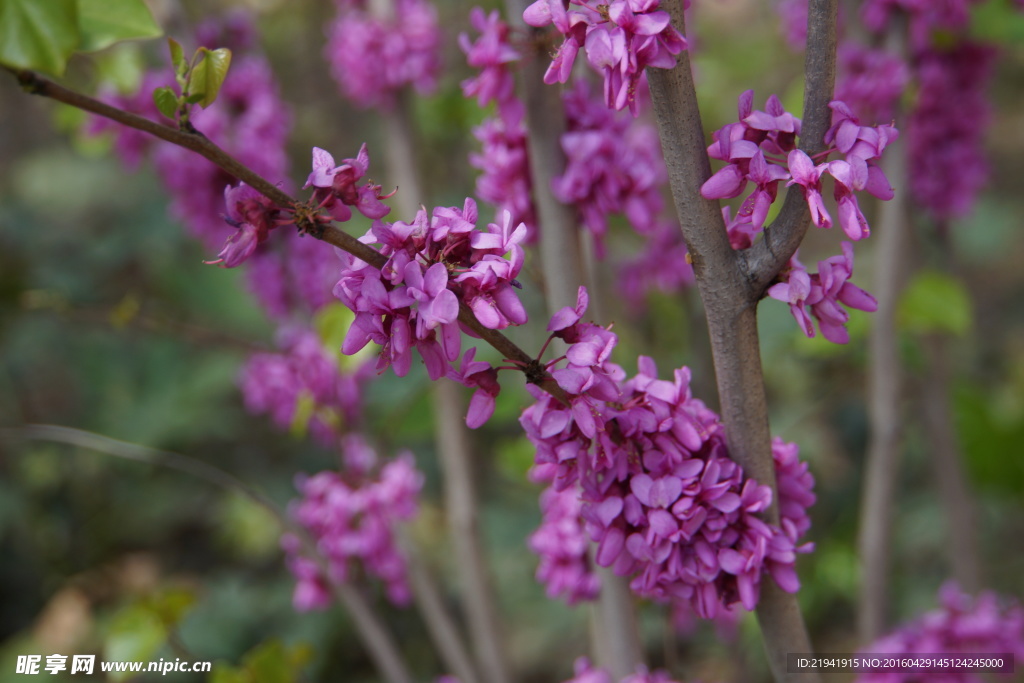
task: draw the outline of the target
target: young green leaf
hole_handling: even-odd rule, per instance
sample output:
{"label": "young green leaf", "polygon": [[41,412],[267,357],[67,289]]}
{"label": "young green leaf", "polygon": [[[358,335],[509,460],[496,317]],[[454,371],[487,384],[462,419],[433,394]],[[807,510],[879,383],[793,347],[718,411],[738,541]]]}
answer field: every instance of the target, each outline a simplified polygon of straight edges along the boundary
{"label": "young green leaf", "polygon": [[0,0],[0,63],[13,67],[42,71],[60,77],[64,72],[68,58],[79,47],[78,14],[76,0],[49,0],[43,3],[36,0]]}
{"label": "young green leaf", "polygon": [[102,49],[116,42],[124,40],[154,38],[162,34],[161,28],[157,25],[144,0],[77,0],[78,10],[78,26],[81,38],[79,51],[93,51]]}
{"label": "young green leaf", "polygon": [[177,76],[183,76],[188,70],[188,64],[185,58],[182,46],[174,38],[168,38],[168,44],[171,56],[172,65]]}
{"label": "young green leaf", "polygon": [[154,90],[153,95],[153,100],[159,111],[166,117],[173,121],[176,117],[179,101],[177,96],[171,88],[167,87],[161,87]]}
{"label": "young green leaf", "polygon": [[189,91],[190,95],[202,94],[203,98],[198,102],[204,109],[214,102],[225,79],[230,65],[231,57],[231,51],[226,48],[221,48],[211,51],[204,47],[199,49],[203,57],[193,66],[190,78]]}
{"label": "young green leaf", "polygon": [[966,334],[971,326],[972,317],[970,297],[965,287],[961,282],[945,273],[927,270],[919,273],[907,287],[902,296],[898,306],[897,321],[901,328],[912,332],[921,333],[941,332],[957,335]]}

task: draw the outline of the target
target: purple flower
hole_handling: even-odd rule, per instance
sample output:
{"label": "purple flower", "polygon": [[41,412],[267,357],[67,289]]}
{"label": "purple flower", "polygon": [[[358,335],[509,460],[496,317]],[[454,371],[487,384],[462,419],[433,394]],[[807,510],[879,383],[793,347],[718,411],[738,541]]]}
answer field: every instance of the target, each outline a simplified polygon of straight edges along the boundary
{"label": "purple flower", "polygon": [[587,550],[589,544],[580,515],[581,505],[578,490],[571,488],[556,492],[555,488],[548,488],[541,494],[540,505],[542,512],[542,521],[540,526],[528,539],[529,548],[541,558],[536,573],[537,580],[546,586],[547,596],[553,598],[562,598],[570,605],[594,599],[600,590],[600,580],[589,561]]}
{"label": "purple flower", "polygon": [[314,187],[313,197],[320,207],[326,209],[335,220],[342,222],[350,220],[352,214],[349,207],[354,206],[365,216],[372,219],[381,219],[390,212],[390,208],[379,201],[394,194],[382,195],[380,186],[367,183],[360,187],[356,185],[368,172],[370,160],[365,142],[354,159],[345,159],[340,166],[336,166],[333,156],[325,150],[313,147],[312,170],[303,188]]}
{"label": "purple flower", "polygon": [[815,166],[812,160],[801,150],[794,150],[789,153],[788,161],[792,178],[786,185],[799,185],[810,208],[812,221],[817,227],[828,228],[832,226],[832,220],[824,205],[821,193],[821,175],[826,170],[825,166]]}
{"label": "purple flower", "polygon": [[823,336],[834,343],[845,344],[850,340],[845,325],[849,316],[840,303],[851,308],[872,312],[877,310],[877,302],[871,295],[848,281],[853,271],[853,251],[851,242],[842,242],[842,256],[834,256],[818,263],[819,273],[809,274],[795,256],[791,259],[788,269],[783,272],[778,283],[768,289],[768,295],[772,298],[789,304],[791,312],[806,336],[812,337],[816,334],[810,317],[817,319]]}
{"label": "purple flower", "polygon": [[[414,518],[418,510],[417,498],[423,484],[423,475],[416,470],[411,453],[405,452],[384,465],[374,478],[364,469],[347,471],[344,477],[335,472],[325,471],[312,476],[298,478],[297,486],[303,498],[290,506],[290,515],[309,532],[315,541],[317,550],[327,562],[329,576],[324,578],[316,564],[302,555],[301,544],[290,534],[281,540],[288,557],[288,564],[297,580],[294,603],[297,610],[322,609],[330,604],[325,586],[331,582],[347,582],[359,575],[351,570],[358,565],[371,577],[383,582],[389,599],[396,605],[407,605],[412,597],[407,583],[405,559],[396,541],[395,528],[399,522]],[[364,451],[370,449],[363,440],[347,440],[343,445]],[[375,459],[371,451],[369,458],[363,453],[345,460],[362,462]]]}
{"label": "purple flower", "polygon": [[284,327],[280,335],[280,345],[284,348],[284,353],[257,353],[250,357],[241,372],[239,382],[247,409],[253,413],[269,413],[274,423],[281,429],[292,429],[300,400],[311,400],[314,409],[308,425],[313,435],[324,445],[335,443],[339,432],[344,426],[358,423],[362,411],[361,386],[367,375],[362,366],[350,371],[344,371],[339,367],[335,358],[328,354],[318,336],[312,331]]}
{"label": "purple flower", "polygon": [[781,527],[771,527],[757,517],[771,502],[771,489],[745,477],[741,468],[729,458],[719,418],[689,393],[689,370],[677,370],[672,381],[658,379],[654,362],[641,356],[638,375],[627,381],[623,370],[609,360],[616,338],[610,331],[581,321],[586,298],[582,293],[576,307],[558,312],[551,326],[570,346],[564,358],[548,365],[556,381],[570,397],[567,406],[536,390],[537,402],[524,412],[520,421],[537,450],[533,478],[550,482],[557,491],[582,488],[582,517],[592,541],[596,542],[595,562],[631,579],[631,588],[640,595],[663,601],[684,600],[703,618],[713,617],[721,606],[739,602],[751,610],[757,602],[762,575],[767,572],[783,590],[794,591],[799,587],[794,568],[796,553],[809,551],[811,547],[795,545],[806,527],[806,506],[813,502],[813,479],[793,461],[794,447],[776,441],[777,461],[784,471],[787,515]]}
{"label": "purple flower", "polygon": [[634,229],[642,233],[652,232],[657,217],[663,208],[661,190],[667,179],[656,132],[648,124],[618,115],[590,97],[587,85],[581,81],[563,96],[568,120],[568,131],[562,135],[561,144],[568,160],[564,174],[553,179],[552,190],[560,201],[577,205],[583,225],[594,235],[597,255],[604,257],[603,237],[607,231],[609,214],[623,213]]}
{"label": "purple flower", "polygon": [[840,45],[838,52],[840,71],[836,86],[836,99],[847,103],[856,114],[866,120],[887,120],[893,117],[896,104],[905,91],[910,79],[910,70],[908,64],[898,56],[877,48],[869,48],[847,41]]}
{"label": "purple flower", "polygon": [[514,97],[514,81],[508,65],[519,60],[521,55],[509,42],[510,28],[500,17],[496,9],[487,15],[480,7],[474,7],[469,15],[472,27],[481,33],[480,37],[473,43],[465,32],[459,36],[460,47],[466,55],[469,66],[481,70],[477,76],[463,81],[461,85],[465,97],[476,97],[478,105],[482,107],[493,101],[501,105]]}
{"label": "purple flower", "polygon": [[991,82],[996,52],[991,47],[962,40],[951,50],[928,50],[919,55],[917,67],[919,86],[918,98],[908,121],[908,133],[910,165],[910,188],[917,203],[936,220],[943,221],[969,213],[990,173],[985,151],[985,134],[991,119],[991,105],[985,91]]}
{"label": "purple flower", "polygon": [[532,181],[530,173],[524,120],[526,108],[518,100],[510,99],[500,107],[498,116],[485,119],[472,133],[482,144],[481,154],[469,154],[469,164],[483,173],[476,181],[477,195],[497,208],[496,216],[500,216],[506,211],[510,212],[514,222],[525,224],[528,232],[527,241],[535,240],[537,220],[532,198]]}
{"label": "purple flower", "polygon": [[524,11],[523,17],[527,24],[538,28],[552,23],[565,38],[544,78],[546,83],[567,82],[579,49],[583,48],[591,65],[604,75],[605,101],[609,107],[618,110],[628,107],[635,116],[638,112],[635,94],[643,70],[648,67],[669,68],[675,65],[675,56],[687,47],[686,39],[670,25],[668,13],[659,9],[659,0],[616,0],[606,5],[596,4],[595,0],[573,0],[568,11],[560,0],[537,0]]}
{"label": "purple flower", "polygon": [[[923,615],[873,643],[860,652],[869,656],[879,654],[887,656],[960,655],[967,653],[979,656],[998,653],[1013,656],[1019,660],[1024,654],[1024,612],[1018,604],[1001,600],[996,594],[986,591],[975,597],[963,593],[955,583],[949,582],[940,589],[938,608]],[[942,672],[929,675],[915,673],[873,672],[863,673],[856,679],[856,683],[909,683],[923,679],[948,681],[952,683],[974,683],[982,679],[967,670],[951,668]]]}
{"label": "purple flower", "polygon": [[329,30],[329,40],[324,52],[332,74],[346,96],[360,108],[393,108],[398,90],[410,85],[423,95],[429,94],[435,89],[440,66],[440,50],[441,38],[435,7],[425,0],[396,0],[392,18],[386,20],[372,15],[368,11],[354,7],[342,9]]}

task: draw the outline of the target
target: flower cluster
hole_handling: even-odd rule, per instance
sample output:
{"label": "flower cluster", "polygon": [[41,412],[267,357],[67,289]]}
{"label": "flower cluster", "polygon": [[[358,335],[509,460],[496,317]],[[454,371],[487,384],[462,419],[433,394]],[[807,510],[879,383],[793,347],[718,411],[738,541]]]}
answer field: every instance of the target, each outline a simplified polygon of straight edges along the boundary
{"label": "flower cluster", "polygon": [[587,553],[588,541],[581,518],[581,503],[578,492],[575,487],[559,491],[550,486],[541,494],[540,505],[543,516],[541,525],[528,539],[529,548],[541,558],[536,573],[536,579],[547,587],[547,595],[552,598],[563,597],[570,606],[582,601],[595,599],[600,589],[600,579],[590,563]]}
{"label": "flower cluster", "polygon": [[606,105],[619,111],[627,107],[637,115],[636,88],[646,67],[670,68],[676,65],[675,56],[687,47],[686,39],[670,24],[669,13],[659,9],[659,0],[614,0],[606,5],[594,0],[572,0],[568,10],[561,0],[537,0],[525,10],[523,17],[527,24],[538,28],[552,23],[565,38],[544,77],[545,83],[567,82],[579,50],[584,48],[589,63],[604,76],[604,92]]}
{"label": "flower cluster", "polygon": [[900,56],[880,48],[868,47],[852,42],[844,42],[838,49],[838,69],[842,76],[837,79],[835,98],[843,102],[862,119],[877,120],[891,120],[895,114],[897,105],[911,79],[910,68]]}
{"label": "flower cluster", "polygon": [[[605,669],[594,667],[587,658],[581,657],[574,662],[574,676],[563,683],[614,683],[612,676]],[[666,671],[658,671],[650,672],[645,666],[639,666],[636,672],[622,679],[621,683],[676,683]]]}
{"label": "flower cluster", "polygon": [[910,187],[916,201],[936,219],[943,220],[967,214],[990,173],[984,149],[985,132],[991,117],[991,106],[985,92],[992,75],[996,52],[994,48],[963,40],[950,50],[929,50],[919,55],[916,63],[919,85],[917,100],[908,120],[908,134],[910,165]]}
{"label": "flower cluster", "polygon": [[482,326],[493,330],[526,323],[527,314],[515,291],[525,255],[520,244],[525,237],[525,225],[514,226],[507,211],[501,225],[489,224],[486,231],[476,229],[477,205],[468,197],[463,207],[436,207],[430,218],[422,207],[412,223],[376,221],[361,241],[376,245],[388,259],[382,271],[346,253],[341,255],[343,272],[334,289],[335,296],[357,314],[341,348],[344,354],[355,354],[371,341],[381,345],[378,371],[391,366],[398,377],[410,370],[413,346],[421,354],[431,380],[447,375],[478,390],[471,411],[471,423],[476,423],[485,412],[488,417],[498,390],[493,370],[485,363],[475,361],[467,352],[458,371],[448,365],[457,361],[461,352],[461,338],[458,320],[460,301],[465,303]]}
{"label": "flower cluster", "polygon": [[[336,259],[296,231],[292,231],[276,245],[278,249],[258,251],[257,247],[265,242],[270,231],[276,227],[293,223],[294,217],[251,188],[242,185],[227,188],[225,195],[227,210],[224,220],[237,230],[228,239],[217,260],[206,262],[230,268],[238,266],[254,255],[259,257],[251,274],[253,287],[269,312],[276,317],[285,318],[303,300],[314,312],[330,301],[330,287],[336,273]],[[313,187],[312,204],[336,221],[343,222],[352,219],[352,206],[366,217],[373,219],[385,217],[391,210],[381,200],[393,196],[381,194],[381,186],[369,182],[359,185],[369,166],[369,157],[364,143],[355,159],[346,159],[337,167],[331,154],[319,148],[313,150],[313,169],[303,188]]]}
{"label": "flower cluster", "polygon": [[562,135],[561,142],[567,160],[565,172],[553,180],[553,192],[560,201],[578,206],[583,226],[593,233],[598,257],[602,258],[605,252],[603,238],[607,231],[609,214],[623,213],[638,232],[651,233],[663,205],[660,192],[667,179],[656,131],[650,126],[618,115],[591,98],[586,82],[579,82],[563,96],[568,123],[567,132]]}
{"label": "flower cluster", "polygon": [[[1024,653],[1024,612],[1019,605],[1002,606],[995,593],[985,592],[975,598],[961,592],[955,584],[949,583],[942,587],[939,595],[940,605],[938,609],[930,612],[875,642],[863,651],[864,655],[883,654],[887,656],[954,655],[1012,654],[1019,662]],[[856,679],[856,683],[910,683],[921,680],[921,674],[885,671],[863,674]],[[946,683],[980,683],[981,677],[965,669],[952,669],[939,674],[931,674],[928,680]]]}
{"label": "flower cluster", "polygon": [[870,234],[867,222],[860,210],[855,193],[863,190],[881,199],[891,199],[893,191],[880,168],[868,162],[879,158],[887,145],[895,140],[898,134],[892,125],[860,126],[859,121],[845,104],[837,100],[829,104],[833,112],[832,125],[824,139],[830,146],[821,156],[837,151],[845,155],[845,159],[816,163],[804,152],[796,148],[796,138],[800,132],[800,120],[785,110],[774,94],[768,99],[765,112],[752,110],[753,91],[746,91],[739,99],[739,122],[727,125],[713,134],[714,142],[707,150],[711,158],[727,161],[728,165],[716,172],[702,187],[703,196],[710,199],[734,198],[743,193],[750,181],[756,187],[744,201],[737,215],[738,221],[751,223],[755,230],[761,230],[771,205],[776,200],[779,181],[788,180],[787,185],[799,185],[808,203],[814,225],[824,228],[832,227],[832,221],[822,198],[822,176],[828,173],[835,181],[834,195],[839,207],[840,223],[849,238],[857,241]]}
{"label": "flower cluster", "polygon": [[[831,101],[832,123],[823,140],[829,147],[818,156],[822,159],[835,152],[845,155],[843,159],[815,161],[795,145],[800,132],[801,121],[788,112],[773,94],[768,100],[764,111],[753,111],[753,92],[747,90],[739,99],[739,122],[727,125],[713,134],[714,142],[707,150],[710,157],[729,162],[702,185],[702,195],[709,199],[738,198],[752,182],[755,186],[733,219],[727,206],[722,212],[732,247],[747,248],[762,229],[771,206],[776,200],[780,181],[798,186],[808,204],[813,225],[826,229],[834,224],[822,196],[824,175],[832,177],[840,226],[852,241],[868,237],[870,227],[859,206],[857,193],[863,191],[886,201],[895,195],[882,169],[873,163],[899,135],[894,125],[863,126],[844,101]],[[872,312],[877,307],[870,295],[846,282],[852,272],[852,250],[844,244],[844,255],[819,262],[823,272],[810,276],[795,258],[770,291],[772,296],[788,303],[806,335],[815,334],[805,307],[810,307],[827,339],[844,343],[849,337],[844,327],[848,315],[836,302]]]}
{"label": "flower cluster", "polygon": [[837,93],[852,95],[851,108],[864,117],[872,106],[880,106],[877,113],[887,117],[885,100],[895,101],[909,82],[915,84],[916,97],[909,104],[907,127],[910,189],[917,204],[940,223],[969,213],[989,171],[982,144],[991,113],[985,92],[991,80],[995,49],[970,39],[970,6],[978,0],[946,0],[942,2],[923,2],[919,0],[871,0],[862,4],[860,15],[866,29],[879,36],[895,31],[908,33],[906,54],[900,57],[849,45],[840,48],[844,71],[837,83]]}
{"label": "flower cluster", "polygon": [[461,83],[465,97],[475,97],[479,106],[484,107],[493,102],[496,106],[496,114],[485,119],[472,133],[482,145],[481,154],[470,153],[469,164],[482,172],[476,183],[477,194],[482,199],[496,206],[498,217],[508,210],[514,223],[524,223],[527,229],[526,242],[535,240],[537,221],[532,196],[532,182],[529,163],[525,122],[525,105],[516,97],[511,67],[522,56],[510,42],[510,28],[496,11],[486,14],[479,8],[474,8],[470,14],[471,24],[481,35],[474,41],[466,34],[460,34],[460,44],[470,66],[481,71],[478,75]]}
{"label": "flower cluster", "polygon": [[441,37],[435,8],[426,0],[395,0],[392,17],[382,18],[363,8],[339,5],[339,13],[330,29],[325,54],[333,76],[345,95],[359,107],[388,109],[394,106],[396,95],[404,86],[413,86],[419,94],[429,94],[434,90],[441,64],[440,59]]}
{"label": "flower cluster", "polygon": [[476,181],[476,189],[479,197],[495,206],[497,215],[509,212],[514,222],[523,223],[527,228],[527,241],[533,241],[536,236],[537,217],[532,197],[532,183],[527,146],[527,132],[524,120],[525,109],[521,102],[513,98],[500,107],[497,115],[489,117],[473,130],[474,136],[480,141],[482,148],[480,154],[470,153],[469,164],[483,173]]}
{"label": "flower cluster", "polygon": [[354,159],[344,159],[341,165],[335,166],[335,160],[329,152],[315,147],[312,154],[312,170],[303,189],[313,187],[313,198],[319,208],[325,209],[335,221],[344,222],[351,219],[353,206],[367,218],[376,219],[384,218],[391,210],[381,200],[395,194],[381,195],[381,186],[368,181],[360,187],[358,183],[368,172],[370,160],[365,142]]}
{"label": "flower cluster", "polygon": [[853,250],[851,242],[842,242],[842,256],[833,256],[818,263],[819,272],[810,275],[794,254],[787,267],[779,277],[779,282],[769,288],[768,293],[770,297],[788,304],[792,314],[807,337],[815,337],[815,332],[811,317],[817,319],[822,335],[831,342],[841,344],[849,343],[849,334],[845,326],[850,315],[840,304],[868,312],[877,311],[877,301],[868,293],[848,281],[853,271]]}
{"label": "flower cluster", "polygon": [[866,28],[875,33],[884,33],[894,15],[905,16],[909,24],[910,45],[913,50],[924,49],[932,44],[936,32],[941,31],[945,32],[958,30],[969,24],[969,7],[980,0],[944,0],[940,2],[932,2],[925,0],[868,0],[861,4],[860,11],[861,18]]}
{"label": "flower cluster", "polygon": [[465,80],[461,83],[462,91],[467,98],[475,97],[479,106],[482,108],[495,101],[500,108],[515,100],[514,89],[516,85],[509,66],[521,59],[521,54],[510,42],[510,27],[502,20],[498,11],[494,10],[487,14],[480,7],[474,7],[470,14],[471,25],[481,35],[474,41],[465,33],[459,35],[459,44],[465,54],[469,66],[480,71],[478,75]]}
{"label": "flower cluster", "polygon": [[[423,476],[415,467],[412,454],[405,452],[383,466],[375,479],[362,472],[339,473],[327,471],[298,479],[297,486],[303,498],[290,506],[291,517],[308,531],[315,544],[317,553],[326,560],[328,576],[324,576],[319,566],[303,554],[302,542],[291,533],[282,537],[282,545],[288,556],[287,562],[297,581],[293,600],[296,610],[325,609],[330,603],[329,583],[347,582],[363,574],[383,582],[389,599],[397,605],[407,605],[411,596],[407,581],[406,561],[398,545],[395,532],[396,523],[415,517],[418,507],[417,498],[423,483]],[[374,455],[369,446],[360,440],[349,440],[345,445],[350,449],[370,451],[347,459],[372,462]]]}
{"label": "flower cluster", "polygon": [[[366,378],[365,366],[360,366],[352,372],[343,371],[315,333],[308,330],[285,328],[279,335],[283,353],[258,353],[251,356],[243,368],[240,377],[240,384],[247,410],[255,414],[267,413],[278,427],[286,429],[294,427],[297,417],[307,419],[310,432],[324,444],[336,442],[336,436],[342,427],[357,424],[361,414],[361,384]],[[308,407],[308,415],[302,409],[304,402]]]}
{"label": "flower cluster", "polygon": [[568,406],[535,390],[536,403],[524,411],[520,421],[537,450],[535,476],[552,482],[559,491],[578,483],[582,490],[582,514],[592,540],[598,543],[595,562],[625,576],[633,576],[631,588],[640,595],[666,601],[687,600],[701,617],[713,618],[720,608],[739,601],[749,610],[757,604],[762,574],[767,571],[783,589],[792,592],[799,586],[794,567],[796,553],[810,551],[810,545],[796,546],[808,526],[805,507],[813,501],[813,479],[795,459],[795,447],[777,440],[773,445],[783,516],[781,527],[770,526],[757,516],[771,504],[771,489],[744,476],[741,466],[730,460],[720,419],[690,394],[688,369],[676,370],[673,381],[659,380],[653,360],[641,356],[638,375],[626,381],[623,369],[608,360],[617,340],[611,330],[580,322],[588,301],[583,287],[575,308],[564,308],[553,317],[548,329],[570,345],[562,368],[551,364],[553,378],[569,397]]}

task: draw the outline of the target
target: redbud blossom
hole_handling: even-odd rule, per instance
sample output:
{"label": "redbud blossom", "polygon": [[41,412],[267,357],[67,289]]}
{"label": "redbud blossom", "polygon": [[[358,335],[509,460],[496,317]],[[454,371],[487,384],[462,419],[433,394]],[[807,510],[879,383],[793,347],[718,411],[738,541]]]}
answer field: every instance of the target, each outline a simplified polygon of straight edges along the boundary
{"label": "redbud blossom", "polygon": [[685,600],[704,618],[712,618],[720,608],[739,601],[747,610],[756,606],[763,572],[769,572],[781,588],[793,593],[799,586],[794,567],[796,553],[810,551],[810,545],[796,545],[807,528],[806,506],[813,502],[813,478],[793,459],[796,448],[777,441],[773,446],[780,486],[780,508],[787,511],[780,527],[769,526],[757,515],[771,503],[771,489],[745,477],[742,468],[729,458],[720,419],[689,393],[689,370],[676,370],[673,381],[659,380],[653,360],[641,356],[637,375],[627,381],[624,370],[609,360],[618,338],[609,330],[580,322],[587,305],[586,289],[581,288],[576,306],[564,308],[553,316],[549,329],[570,345],[565,357],[549,365],[552,375],[569,397],[568,406],[529,386],[537,401],[523,413],[520,421],[537,450],[534,478],[552,482],[557,491],[581,488],[582,516],[591,539],[597,543],[596,562],[632,579],[630,586],[639,595],[665,601]]}
{"label": "redbud blossom", "polygon": [[[321,472],[310,477],[300,477],[296,485],[304,498],[290,505],[289,514],[308,531],[327,564],[328,575],[324,576],[318,566],[303,554],[304,550],[298,538],[290,534],[282,537],[282,545],[288,556],[287,562],[297,580],[293,602],[297,610],[324,609],[330,604],[330,593],[325,589],[329,583],[350,581],[359,575],[355,570],[358,566],[366,575],[383,582],[388,598],[396,605],[407,605],[412,598],[407,579],[406,560],[397,544],[396,524],[414,517],[418,510],[417,498],[423,484],[423,476],[415,467],[412,454],[405,452],[383,466],[374,478],[363,472]],[[348,441],[345,446],[369,449],[365,442]]]}
{"label": "redbud blossom", "polygon": [[669,68],[675,66],[675,56],[687,47],[686,39],[670,25],[668,13],[659,9],[659,0],[616,0],[607,4],[600,4],[595,0],[572,0],[568,10],[561,0],[537,0],[525,10],[523,17],[527,24],[538,28],[552,23],[565,38],[544,78],[545,83],[567,82],[576,56],[581,48],[585,50],[588,62],[604,76],[605,101],[608,107],[619,110],[629,107],[633,114],[638,115],[636,89],[644,69],[648,67]]}

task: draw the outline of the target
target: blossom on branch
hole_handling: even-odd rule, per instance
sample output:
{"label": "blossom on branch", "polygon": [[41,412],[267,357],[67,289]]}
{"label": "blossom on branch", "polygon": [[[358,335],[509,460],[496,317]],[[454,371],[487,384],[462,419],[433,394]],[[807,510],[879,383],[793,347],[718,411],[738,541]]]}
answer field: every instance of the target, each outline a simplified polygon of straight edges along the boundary
{"label": "blossom on branch", "polygon": [[616,0],[605,5],[593,0],[571,0],[568,10],[561,0],[537,0],[525,10],[523,17],[526,23],[536,28],[553,24],[565,38],[544,77],[544,83],[567,82],[579,50],[583,49],[591,66],[604,75],[604,92],[607,106],[618,111],[628,107],[635,116],[638,112],[636,94],[637,86],[644,69],[648,67],[671,68],[675,66],[675,56],[687,48],[687,40],[670,24],[669,13],[659,9],[659,0]]}
{"label": "blossom on branch", "polygon": [[[329,584],[351,582],[364,574],[383,583],[388,597],[395,605],[404,606],[411,601],[411,593],[407,579],[406,559],[399,547],[395,529],[398,523],[412,519],[418,512],[418,496],[423,484],[423,475],[417,470],[411,453],[405,452],[384,465],[375,477],[363,472],[340,472],[324,471],[310,477],[298,477],[297,486],[303,498],[290,506],[290,514],[310,535],[327,566],[326,576],[312,559],[306,556],[300,539],[289,533],[282,538],[282,545],[288,556],[287,562],[297,580],[293,601],[297,610],[325,609],[330,603]],[[347,448],[366,449],[373,450],[361,439],[347,442]]]}
{"label": "blossom on branch", "polygon": [[520,421],[537,450],[533,478],[551,482],[557,491],[581,487],[582,515],[592,541],[597,542],[596,562],[632,579],[630,586],[639,595],[663,601],[687,600],[701,617],[713,618],[720,608],[739,601],[748,611],[757,604],[762,576],[767,571],[784,591],[795,592],[799,586],[794,567],[796,554],[812,548],[798,543],[808,524],[805,507],[813,502],[813,479],[795,458],[795,447],[777,440],[772,446],[781,490],[782,527],[771,526],[758,517],[772,501],[771,489],[746,477],[739,465],[730,459],[720,418],[689,393],[689,369],[675,370],[673,382],[659,379],[652,359],[640,357],[638,374],[627,381],[624,370],[609,359],[618,338],[608,329],[580,321],[588,303],[583,287],[576,306],[556,312],[548,329],[571,346],[564,357],[549,364],[553,377],[569,396],[568,406],[529,386],[537,401],[524,411]]}
{"label": "blossom on branch", "polygon": [[435,8],[426,0],[395,0],[392,18],[377,17],[367,9],[339,5],[339,14],[329,30],[329,41],[324,51],[333,76],[346,96],[360,108],[392,108],[401,89],[409,85],[422,95],[430,94],[435,88],[441,64],[440,57],[441,36]]}
{"label": "blossom on branch", "polygon": [[843,254],[826,259],[818,263],[819,272],[810,275],[794,254],[788,266],[779,277],[779,282],[768,289],[768,296],[788,304],[793,315],[805,335],[810,338],[816,336],[811,318],[817,319],[823,336],[833,343],[844,344],[849,342],[849,334],[845,326],[850,316],[840,303],[848,307],[869,312],[877,311],[877,301],[868,293],[848,281],[853,272],[853,250],[851,242],[842,242]]}

